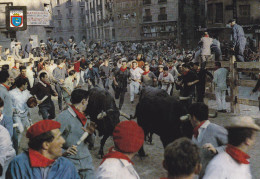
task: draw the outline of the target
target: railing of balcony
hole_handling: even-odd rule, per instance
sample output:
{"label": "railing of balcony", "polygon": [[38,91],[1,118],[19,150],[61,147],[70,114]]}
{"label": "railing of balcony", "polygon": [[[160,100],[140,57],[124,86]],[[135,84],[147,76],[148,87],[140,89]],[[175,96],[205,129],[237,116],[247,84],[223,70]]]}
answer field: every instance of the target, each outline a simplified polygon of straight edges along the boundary
{"label": "railing of balcony", "polygon": [[80,1],[79,4],[80,7],[85,7],[85,2],[84,1]]}
{"label": "railing of balcony", "polygon": [[143,0],[143,5],[150,5],[151,4],[151,0]]}
{"label": "railing of balcony", "polygon": [[152,16],[143,16],[143,22],[147,22],[152,21]]}
{"label": "railing of balcony", "polygon": [[70,19],[72,19],[74,17],[73,13],[69,13],[71,14],[67,14],[67,18]]}
{"label": "railing of balcony", "polygon": [[159,22],[161,20],[167,20],[167,14],[159,14],[158,17]]}
{"label": "railing of balcony", "polygon": [[73,5],[72,1],[67,1],[66,3],[66,7],[72,7]]}

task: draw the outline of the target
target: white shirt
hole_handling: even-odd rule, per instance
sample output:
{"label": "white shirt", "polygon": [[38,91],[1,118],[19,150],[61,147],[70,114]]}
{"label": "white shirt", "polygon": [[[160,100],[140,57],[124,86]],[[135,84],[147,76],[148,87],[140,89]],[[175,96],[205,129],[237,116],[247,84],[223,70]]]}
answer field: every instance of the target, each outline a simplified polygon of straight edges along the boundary
{"label": "white shirt", "polygon": [[73,77],[71,76],[70,76],[65,79],[63,87],[65,87],[70,93],[74,90],[75,86],[75,82]]}
{"label": "white shirt", "polygon": [[140,68],[138,67],[135,69],[131,68],[130,71],[130,76],[132,80],[141,80],[141,77],[144,71]]}
{"label": "white shirt", "polygon": [[174,79],[172,75],[172,73],[171,75],[168,71],[168,74],[165,78],[163,72],[161,72],[158,79],[159,81],[163,81],[162,84],[163,85],[168,85],[170,83],[174,83]]}
{"label": "white shirt", "polygon": [[208,121],[207,119],[205,122],[198,130],[199,133],[197,138],[195,138],[193,134],[192,138],[192,142],[193,140],[196,144],[197,142],[200,143],[208,126],[210,123],[209,119]]}
{"label": "white shirt", "polygon": [[103,164],[99,166],[97,170],[96,179],[140,179],[139,175],[138,175],[133,166],[133,165],[126,160],[122,159],[110,158],[108,159],[106,159]]}
{"label": "white shirt", "polygon": [[209,164],[206,169],[205,175],[204,175],[203,179],[251,179],[252,177],[250,171],[250,165],[248,164],[240,164],[233,159],[230,155],[225,152],[222,152],[212,159],[212,160]]}
{"label": "white shirt", "polygon": [[24,112],[28,111],[27,100],[32,96],[28,90],[27,89],[23,91],[22,91],[18,88],[16,88],[12,90],[9,93],[12,101],[12,105],[14,109],[17,109],[15,110],[21,113],[25,113]]}
{"label": "white shirt", "polygon": [[201,55],[211,55],[211,50],[210,46],[212,45],[213,41],[213,39],[208,37],[203,37],[202,36],[201,41],[203,44],[201,49],[202,51],[201,50]]}

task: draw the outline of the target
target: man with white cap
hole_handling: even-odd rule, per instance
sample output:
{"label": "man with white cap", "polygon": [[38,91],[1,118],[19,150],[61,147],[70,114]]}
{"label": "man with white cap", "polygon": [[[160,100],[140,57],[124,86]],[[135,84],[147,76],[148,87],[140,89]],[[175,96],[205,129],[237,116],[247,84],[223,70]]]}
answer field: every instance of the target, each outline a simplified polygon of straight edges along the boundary
{"label": "man with white cap", "polygon": [[217,155],[208,165],[203,179],[251,179],[252,177],[250,170],[250,164],[249,160],[250,156],[247,153],[250,148],[254,145],[256,138],[256,134],[260,129],[260,128],[251,117],[247,116],[233,118],[230,125],[226,127],[228,131],[228,143],[225,151]]}
{"label": "man with white cap", "polygon": [[131,160],[134,156],[139,150],[142,146],[144,141],[144,134],[143,130],[136,122],[132,121],[123,121],[116,126],[113,133],[113,139],[115,147],[110,149],[108,154],[105,155],[101,164],[98,168],[96,178],[99,179],[140,179],[139,175],[138,175],[133,166],[133,162]]}

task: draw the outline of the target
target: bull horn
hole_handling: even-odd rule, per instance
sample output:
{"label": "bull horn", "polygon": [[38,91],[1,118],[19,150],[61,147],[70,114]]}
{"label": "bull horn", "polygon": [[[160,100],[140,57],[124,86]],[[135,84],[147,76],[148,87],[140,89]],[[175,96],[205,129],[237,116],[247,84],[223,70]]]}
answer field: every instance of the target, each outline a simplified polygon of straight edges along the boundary
{"label": "bull horn", "polygon": [[122,116],[129,120],[131,119],[130,116],[125,113],[121,111],[118,112],[120,112],[120,116]]}
{"label": "bull horn", "polygon": [[106,112],[104,112],[102,111],[101,113],[97,115],[97,119],[100,120],[104,118],[106,116],[107,116]]}
{"label": "bull horn", "polygon": [[189,114],[182,116],[180,118],[181,121],[185,121],[189,119]]}

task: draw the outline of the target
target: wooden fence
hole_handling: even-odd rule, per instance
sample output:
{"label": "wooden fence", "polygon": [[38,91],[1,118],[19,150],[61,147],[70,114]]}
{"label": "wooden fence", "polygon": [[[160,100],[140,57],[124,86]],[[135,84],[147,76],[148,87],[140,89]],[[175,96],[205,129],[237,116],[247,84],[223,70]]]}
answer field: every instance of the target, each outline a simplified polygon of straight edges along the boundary
{"label": "wooden fence", "polygon": [[[9,65],[9,68],[11,68],[15,65],[14,62],[14,58],[12,56],[8,56],[7,60],[6,61],[2,60],[0,60],[0,67],[2,67],[4,65]],[[47,58],[49,57],[32,57],[34,63],[34,61],[38,61],[41,59],[39,58],[43,58],[45,60],[49,59]],[[27,63],[29,62],[31,58],[27,58],[23,59],[20,59],[21,63]]]}
{"label": "wooden fence", "polygon": [[[226,97],[226,101],[231,103],[230,104],[231,112],[234,113],[239,114],[240,112],[239,104],[242,104],[252,106],[257,106],[259,105],[259,101],[247,99],[240,99],[238,96],[239,92],[238,87],[241,86],[251,87],[255,87],[255,86],[257,82],[256,80],[247,80],[239,79],[239,75],[238,74],[239,72],[252,73],[258,74],[260,71],[260,62],[235,62],[235,56],[231,56],[230,60],[228,61],[221,61],[221,63],[222,67],[227,68],[229,71],[229,78],[227,79],[227,83],[230,88],[230,95]],[[207,90],[205,94],[205,98],[206,104],[209,99],[214,100],[216,99],[215,96],[213,84],[208,82],[206,86],[210,86],[208,92]],[[209,61],[206,67],[209,71],[213,71],[215,67],[215,61]]]}

